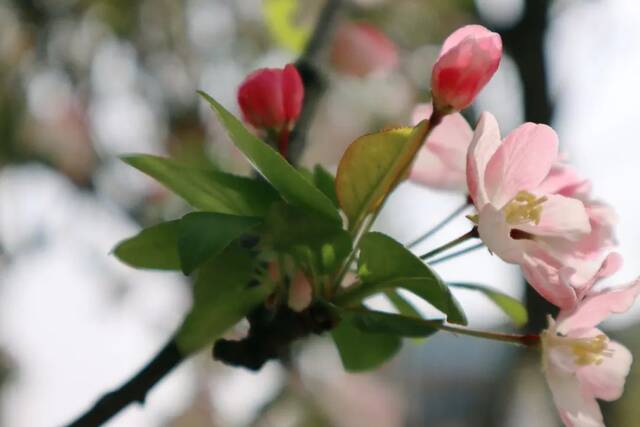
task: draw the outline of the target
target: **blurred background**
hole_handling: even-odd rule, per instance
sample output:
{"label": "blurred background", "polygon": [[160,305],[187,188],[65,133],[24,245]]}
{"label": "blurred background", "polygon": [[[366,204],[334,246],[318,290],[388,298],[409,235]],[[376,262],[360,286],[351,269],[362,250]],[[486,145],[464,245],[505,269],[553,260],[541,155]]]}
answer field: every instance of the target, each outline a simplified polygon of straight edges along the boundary
{"label": "blurred background", "polygon": [[[117,159],[119,154],[137,152],[160,154],[245,174],[249,169],[194,92],[202,88],[237,115],[236,87],[249,72],[264,66],[280,67],[296,60],[323,4],[324,0],[0,0],[0,350],[0,425],[14,427],[62,425],[87,408],[99,395],[123,382],[156,352],[179,323],[189,304],[188,284],[182,275],[134,270],[117,262],[109,252],[117,242],[146,226],[181,215],[186,209],[172,194]],[[640,204],[637,131],[640,84],[640,3],[632,0],[353,0],[340,9],[339,21],[358,20],[374,24],[397,44],[400,62],[395,69],[356,78],[333,70],[326,51],[320,65],[329,82],[309,131],[303,164],[321,163],[333,170],[346,146],[358,135],[393,124],[408,124],[414,104],[428,100],[430,69],[444,37],[458,26],[478,22],[502,34],[506,52],[501,68],[467,115],[472,123],[483,109],[496,114],[504,134],[526,120],[553,123],[569,160],[593,181],[595,193],[618,210],[620,250],[627,261],[615,282],[627,281],[640,274]],[[228,368],[211,360],[208,352],[186,362],[152,390],[144,407],[131,406],[116,417],[109,426],[361,426],[378,427],[411,426],[449,427],[478,426],[554,427],[559,424],[535,354],[491,342],[440,334],[427,341],[409,342],[398,357],[375,374],[345,375],[330,340],[318,338],[299,344],[293,372],[272,361],[258,373]],[[402,241],[411,241],[460,205],[464,196],[403,184],[382,214],[376,226]],[[444,279],[485,283],[525,299],[525,288],[517,270],[482,250],[437,267]],[[640,364],[635,364],[622,400],[603,406],[609,427],[640,426]],[[508,329],[507,319],[483,298],[460,291],[458,295],[474,327]],[[608,331],[640,355],[639,309],[606,323]],[[466,231],[468,225],[462,217],[416,251],[421,253]],[[528,301],[535,322],[543,318],[534,300]]]}

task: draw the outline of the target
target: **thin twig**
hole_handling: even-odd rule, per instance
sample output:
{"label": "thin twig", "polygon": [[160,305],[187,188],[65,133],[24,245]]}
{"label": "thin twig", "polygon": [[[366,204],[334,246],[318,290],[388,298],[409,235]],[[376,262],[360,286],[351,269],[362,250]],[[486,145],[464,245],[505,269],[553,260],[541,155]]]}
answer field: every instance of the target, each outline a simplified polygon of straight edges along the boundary
{"label": "thin twig", "polygon": [[485,244],[481,242],[481,243],[476,244],[460,250],[453,252],[449,254],[428,262],[429,265],[435,265],[449,260],[476,250],[485,247]]}
{"label": "thin twig", "polygon": [[419,237],[414,240],[410,242],[405,246],[411,248],[421,243],[436,233],[444,227],[450,222],[463,212],[469,207],[469,201],[465,199],[465,202],[450,214],[438,223],[432,228]]}
{"label": "thin twig", "polygon": [[478,238],[478,232],[476,226],[470,230],[470,231],[455,239],[428,252],[420,256],[419,258],[426,261],[445,251],[458,245],[472,238]]}
{"label": "thin twig", "polygon": [[184,358],[173,339],[148,363],[148,364],[126,383],[117,389],[104,395],[91,409],[71,423],[66,427],[93,427],[98,426],[107,421],[121,410],[133,402],[144,403],[147,394],[151,388],[181,362]]}
{"label": "thin twig", "polygon": [[296,67],[302,79],[304,87],[304,96],[302,109],[295,126],[290,135],[287,158],[294,165],[298,163],[303,153],[306,144],[308,131],[312,123],[318,105],[327,88],[327,83],[316,65],[318,61],[323,48],[331,39],[333,35],[335,18],[345,0],[327,0],[318,20],[316,26],[302,55],[296,62]]}

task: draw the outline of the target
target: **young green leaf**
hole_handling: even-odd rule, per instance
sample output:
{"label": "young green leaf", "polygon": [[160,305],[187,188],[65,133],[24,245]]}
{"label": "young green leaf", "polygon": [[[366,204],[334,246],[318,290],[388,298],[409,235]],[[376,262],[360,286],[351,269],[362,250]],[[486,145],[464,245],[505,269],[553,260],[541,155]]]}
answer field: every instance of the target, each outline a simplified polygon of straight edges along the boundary
{"label": "young green leaf", "polygon": [[209,260],[197,270],[193,293],[193,306],[178,331],[176,337],[177,344],[183,354],[188,355],[212,343],[228,329],[238,322],[260,303],[264,301],[272,291],[272,285],[266,284],[250,285],[255,265],[255,260],[248,251],[233,243],[218,256]]}
{"label": "young green leaf", "polygon": [[243,124],[206,93],[200,91],[199,93],[210,105],[217,114],[220,121],[226,129],[231,140],[235,145],[247,158],[252,164],[281,195],[288,203],[319,214],[331,220],[341,223],[340,215],[329,199],[311,183],[304,178],[301,173],[292,166],[278,153],[246,129]]}
{"label": "young green leaf", "polygon": [[360,256],[358,262],[358,273],[362,282],[359,291],[364,296],[392,289],[403,288],[416,294],[447,315],[448,321],[452,323],[466,324],[467,320],[460,306],[444,283],[435,272],[402,245],[386,235],[376,232],[371,232],[363,236],[360,245]]}
{"label": "young green leaf", "polygon": [[265,218],[265,231],[264,244],[269,245],[277,251],[288,253],[300,262],[307,265],[315,274],[326,274],[334,272],[351,251],[352,243],[350,235],[336,222],[328,220],[324,217],[284,203],[276,203]]}
{"label": "young green leaf", "polygon": [[333,175],[323,167],[319,164],[315,166],[313,174],[315,186],[326,195],[332,202],[336,208],[339,208],[339,204],[337,198],[335,186],[335,179]]}
{"label": "young green leaf", "polygon": [[372,370],[378,367],[395,355],[401,347],[402,343],[401,338],[395,335],[363,332],[349,319],[343,319],[336,328],[332,329],[332,337],[339,353],[344,369],[351,372],[358,372]]}
{"label": "young green leaf", "polygon": [[338,312],[343,321],[347,319],[360,330],[367,333],[388,334],[403,337],[426,337],[438,332],[438,325],[442,323],[442,320],[427,320],[420,318],[405,316],[400,314],[388,313],[359,308],[361,309],[340,309]]}
{"label": "young green leaf", "polygon": [[185,215],[180,222],[178,240],[178,251],[183,272],[188,275],[203,262],[217,254],[225,248],[234,240],[252,228],[258,225],[261,221],[254,217],[246,217],[208,212],[196,212]]}
{"label": "young green leaf", "polygon": [[257,180],[233,175],[213,170],[205,170],[183,165],[171,159],[148,155],[128,155],[121,157],[123,161],[157,180],[182,198],[195,208],[206,211],[248,216],[262,216],[273,202],[280,199],[278,194],[267,183]]}
{"label": "young green leaf", "polygon": [[478,284],[470,283],[449,283],[449,286],[481,292],[499,307],[511,320],[515,326],[520,327],[524,326],[528,321],[528,314],[524,305],[516,299],[490,287]]}
{"label": "young green leaf", "polygon": [[180,270],[180,261],[177,246],[179,221],[175,220],[159,224],[143,230],[133,237],[120,242],[113,251],[114,255],[122,262],[134,268],[170,270]]}
{"label": "young green leaf", "polygon": [[384,293],[387,298],[400,314],[407,316],[413,317],[420,318],[422,317],[421,313],[403,296],[396,290],[389,290],[384,292]]}
{"label": "young green leaf", "polygon": [[348,217],[350,230],[354,231],[368,214],[378,209],[386,197],[401,180],[409,167],[413,156],[421,144],[428,130],[428,124],[425,120],[415,128],[401,128],[388,130],[363,136],[357,139],[348,147],[340,161],[336,177],[336,188],[337,198],[342,209]]}

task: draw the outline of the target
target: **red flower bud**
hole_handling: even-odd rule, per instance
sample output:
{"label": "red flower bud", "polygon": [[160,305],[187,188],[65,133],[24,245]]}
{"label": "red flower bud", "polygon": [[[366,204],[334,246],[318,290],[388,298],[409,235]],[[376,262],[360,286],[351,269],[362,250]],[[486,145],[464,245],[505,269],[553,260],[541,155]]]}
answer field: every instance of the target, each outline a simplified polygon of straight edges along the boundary
{"label": "red flower bud", "polygon": [[364,23],[346,23],[341,26],[336,33],[331,49],[331,62],[338,71],[348,75],[363,77],[371,73],[390,70],[398,64],[398,56],[395,44],[384,34],[374,26]]}
{"label": "red flower bud", "polygon": [[258,129],[268,129],[280,132],[289,130],[290,126],[296,121],[300,113],[304,94],[304,89],[301,78],[294,65],[290,64],[281,69],[266,68],[257,70],[248,76],[241,85],[238,91],[238,102],[245,121]]}
{"label": "red flower bud", "polygon": [[479,25],[469,25],[459,29],[453,33],[445,40],[439,56],[433,68],[431,80],[431,88],[435,109],[445,114],[453,110],[461,110],[469,106],[479,92],[491,78],[498,68],[502,53],[502,42],[500,36]]}

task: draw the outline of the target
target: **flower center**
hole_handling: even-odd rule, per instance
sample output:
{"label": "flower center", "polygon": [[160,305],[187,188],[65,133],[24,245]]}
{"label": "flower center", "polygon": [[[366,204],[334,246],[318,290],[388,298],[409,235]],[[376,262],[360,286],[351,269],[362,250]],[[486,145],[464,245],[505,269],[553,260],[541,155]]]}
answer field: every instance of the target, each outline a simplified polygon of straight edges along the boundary
{"label": "flower center", "polygon": [[538,225],[540,221],[543,208],[543,204],[548,199],[545,197],[538,197],[526,191],[519,191],[516,195],[504,208],[504,213],[506,222],[512,225],[519,225],[529,223],[531,222]]}
{"label": "flower center", "polygon": [[556,333],[552,330],[544,330],[541,335],[543,345],[549,349],[553,347],[568,349],[574,357],[574,363],[579,366],[599,365],[603,362],[605,357],[612,357],[614,353],[613,349],[608,348],[609,339],[606,335],[602,334],[593,337],[583,338],[575,338]]}
{"label": "flower center", "polygon": [[575,363],[581,366],[585,366],[593,364],[600,365],[603,361],[605,357],[611,357],[613,354],[613,350],[607,349],[609,339],[604,335],[598,335],[598,336],[590,338],[572,340],[570,347],[575,356]]}

